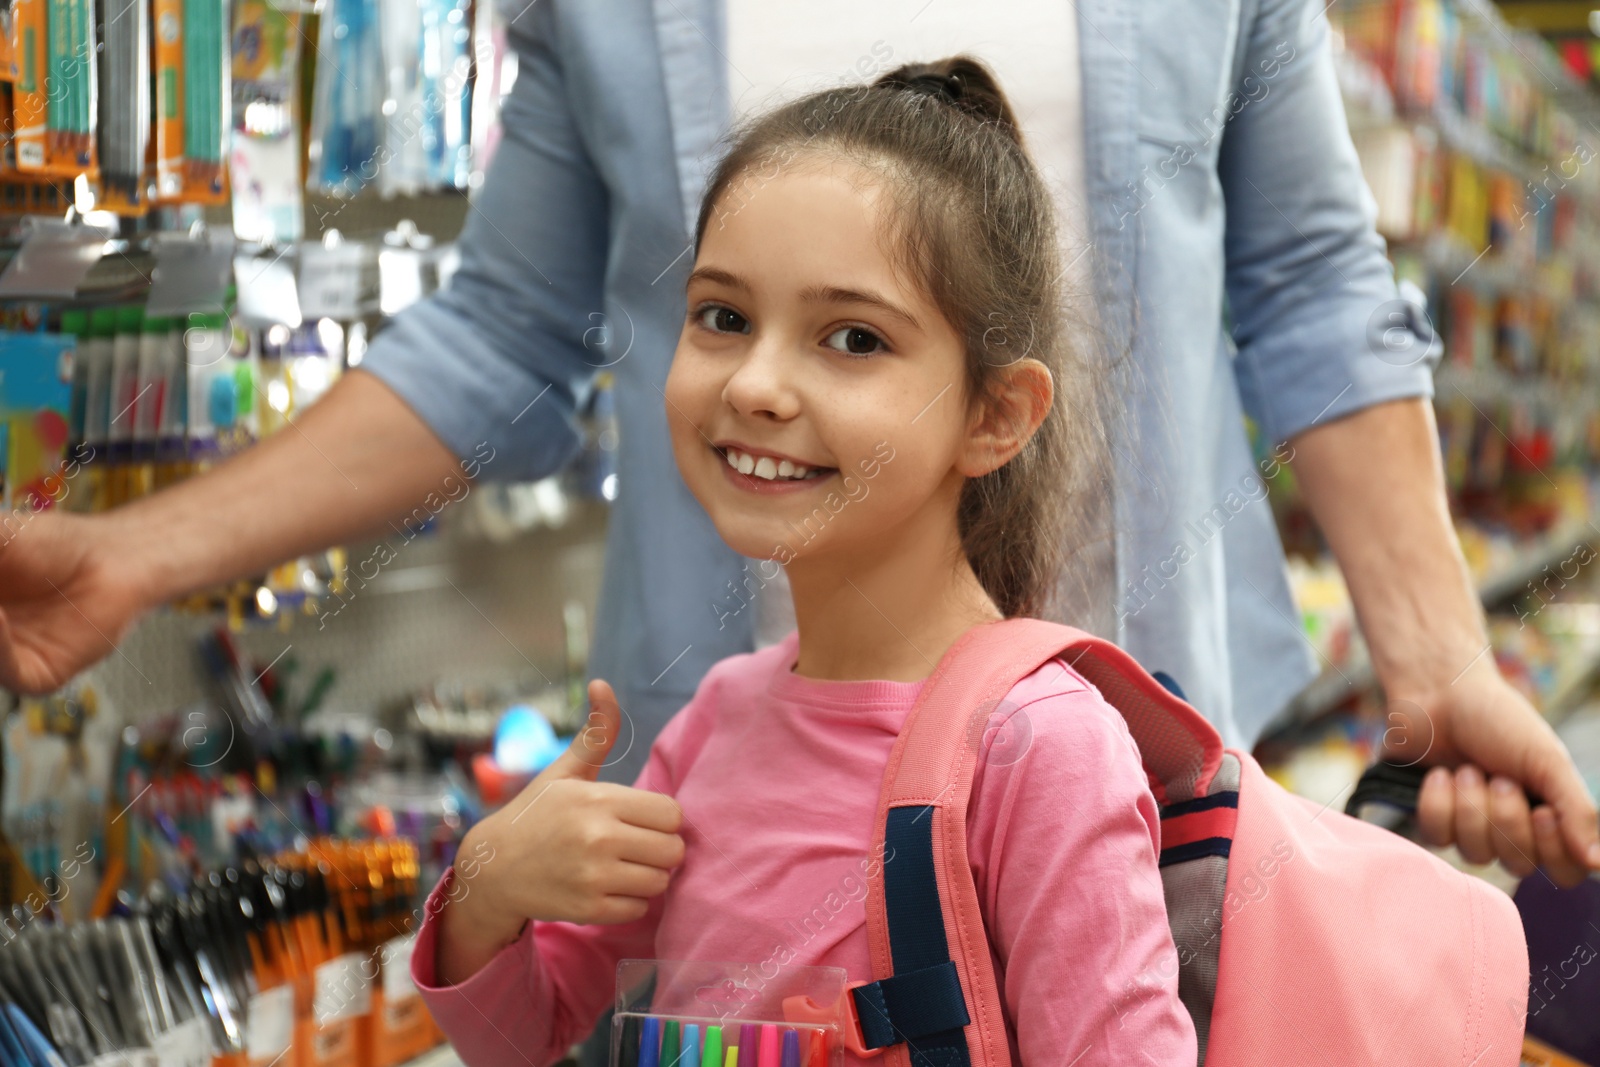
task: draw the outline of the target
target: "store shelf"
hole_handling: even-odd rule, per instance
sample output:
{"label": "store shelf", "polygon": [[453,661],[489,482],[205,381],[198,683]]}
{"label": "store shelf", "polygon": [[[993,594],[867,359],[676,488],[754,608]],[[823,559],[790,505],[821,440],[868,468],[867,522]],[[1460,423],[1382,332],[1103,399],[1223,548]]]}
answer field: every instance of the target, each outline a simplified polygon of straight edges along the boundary
{"label": "store shelf", "polygon": [[1563,524],[1558,530],[1544,536],[1511,566],[1481,582],[1479,586],[1480,598],[1487,608],[1506,601],[1539,575],[1546,567],[1558,564],[1570,556],[1582,545],[1600,537],[1592,518]]}
{"label": "store shelf", "polygon": [[[446,1043],[403,1063],[398,1067],[464,1067],[463,1061],[452,1045]],[[577,1064],[577,1053],[582,1045],[575,1045],[570,1055],[558,1063],[555,1067],[566,1067]]]}
{"label": "store shelf", "polygon": [[[1345,662],[1329,666],[1287,705],[1264,733],[1269,735],[1304,725],[1376,685],[1377,679],[1363,645],[1357,643],[1358,650]],[[1486,608],[1505,602],[1525,587],[1548,567],[1561,563],[1592,538],[1600,539],[1591,520],[1581,520],[1561,525],[1559,529],[1540,538],[1508,567],[1485,578],[1478,586],[1479,598]],[[1556,722],[1576,707],[1593,683],[1600,678],[1600,657],[1594,663],[1576,674],[1552,696],[1545,714]]]}
{"label": "store shelf", "polygon": [[400,1065],[400,1067],[463,1067],[463,1063],[458,1053],[448,1042],[430,1050]]}
{"label": "store shelf", "polygon": [[1559,725],[1581,707],[1600,678],[1600,655],[1596,655],[1559,685],[1547,702],[1543,712],[1545,718],[1553,725]]}

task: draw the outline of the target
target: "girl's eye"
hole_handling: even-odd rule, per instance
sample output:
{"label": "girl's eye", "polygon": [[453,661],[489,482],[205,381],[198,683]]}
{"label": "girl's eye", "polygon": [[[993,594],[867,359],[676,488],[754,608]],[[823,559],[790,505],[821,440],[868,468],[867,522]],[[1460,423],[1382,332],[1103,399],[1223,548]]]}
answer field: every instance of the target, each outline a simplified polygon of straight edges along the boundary
{"label": "girl's eye", "polygon": [[724,306],[712,305],[704,308],[698,314],[699,323],[707,329],[719,333],[748,333],[750,324],[742,315]]}
{"label": "girl's eye", "polygon": [[829,347],[852,356],[866,356],[885,349],[884,342],[876,334],[862,327],[847,326],[836,330],[825,339],[824,344]]}

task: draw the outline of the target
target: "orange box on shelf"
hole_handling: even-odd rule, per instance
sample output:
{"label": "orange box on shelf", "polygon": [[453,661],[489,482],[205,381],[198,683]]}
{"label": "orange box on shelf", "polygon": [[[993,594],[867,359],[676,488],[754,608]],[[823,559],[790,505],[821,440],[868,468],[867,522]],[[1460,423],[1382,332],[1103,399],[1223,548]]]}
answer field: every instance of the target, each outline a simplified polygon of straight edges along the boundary
{"label": "orange box on shelf", "polygon": [[363,1034],[364,1029],[369,1031],[370,1015],[335,1020],[319,1025],[309,1017],[297,1021],[293,1055],[297,1057],[299,1067],[371,1067],[363,1059],[364,1045],[370,1048],[370,1032]]}
{"label": "orange box on shelf", "polygon": [[372,1067],[371,1012],[373,985],[367,953],[351,952],[330,959],[315,968],[309,1003],[297,997],[294,1045],[297,1067]]}
{"label": "orange box on shelf", "polygon": [[243,1067],[301,1067],[295,1042],[296,992],[293,983],[280,983],[259,991],[251,996],[247,1014],[246,1047]]}
{"label": "orange box on shelf", "polygon": [[415,993],[395,999],[386,998],[382,990],[376,990],[373,997],[372,1028],[373,1059],[371,1067],[395,1067],[439,1044],[432,1020],[420,996]]}
{"label": "orange box on shelf", "polygon": [[415,942],[415,934],[389,938],[374,950],[371,972],[375,975],[372,1003],[374,1067],[393,1067],[440,1043],[436,1036],[437,1030],[410,977],[412,952]]}

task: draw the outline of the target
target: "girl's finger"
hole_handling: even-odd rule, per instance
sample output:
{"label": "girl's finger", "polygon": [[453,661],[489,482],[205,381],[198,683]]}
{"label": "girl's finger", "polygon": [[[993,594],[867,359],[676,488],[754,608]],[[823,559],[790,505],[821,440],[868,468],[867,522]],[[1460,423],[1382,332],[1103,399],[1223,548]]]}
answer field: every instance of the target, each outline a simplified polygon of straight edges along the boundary
{"label": "girl's finger", "polygon": [[1531,813],[1535,840],[1538,849],[1539,863],[1549,877],[1560,886],[1569,888],[1578,884],[1586,875],[1586,869],[1573,861],[1567,852],[1566,843],[1561,833],[1557,817],[1553,809],[1547,805],[1541,805]]}
{"label": "girl's finger", "polygon": [[644,917],[650,906],[650,900],[636,897],[612,895],[602,899],[591,914],[589,922],[595,924],[618,924],[636,921]]}
{"label": "girl's finger", "polygon": [[1481,772],[1472,764],[1464,764],[1455,771],[1455,838],[1458,849],[1467,861],[1474,864],[1488,863],[1496,857],[1490,837],[1487,790]]}
{"label": "girl's finger", "polygon": [[633,826],[674,834],[680,829],[683,820],[681,808],[673,797],[649,790],[609,783],[605,784],[614,786],[604,792],[613,814],[619,819]]}
{"label": "girl's finger", "polygon": [[616,855],[621,860],[665,870],[673,869],[682,862],[685,850],[684,842],[679,835],[632,827],[623,827],[619,833],[619,845]]}
{"label": "girl's finger", "polygon": [[606,883],[608,895],[646,899],[658,896],[666,890],[670,881],[670,872],[653,866],[623,861],[618,861],[607,870]]}
{"label": "girl's finger", "polygon": [[1514,875],[1522,877],[1532,873],[1536,866],[1537,849],[1534,840],[1530,809],[1524,792],[1514,780],[1497,774],[1490,782],[1488,812],[1494,848],[1502,864]]}
{"label": "girl's finger", "polygon": [[1425,776],[1419,793],[1416,814],[1417,823],[1424,840],[1435,846],[1442,847],[1454,842],[1455,809],[1453,779],[1449,769],[1441,766],[1432,768]]}

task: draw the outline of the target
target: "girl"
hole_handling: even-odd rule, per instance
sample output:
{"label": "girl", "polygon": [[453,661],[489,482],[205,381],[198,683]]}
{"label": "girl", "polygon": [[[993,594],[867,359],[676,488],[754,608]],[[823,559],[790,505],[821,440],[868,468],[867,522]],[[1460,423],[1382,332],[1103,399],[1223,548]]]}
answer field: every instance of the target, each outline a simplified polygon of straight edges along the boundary
{"label": "girl", "polygon": [[[624,726],[609,685],[591,683],[592,724],[580,744],[466,836],[458,862],[434,890],[413,956],[414,980],[467,1063],[549,1065],[586,1034],[612,998],[616,960],[631,957],[842,966],[852,979],[871,979],[863,899],[881,778],[898,731],[938,658],[971,626],[1043,610],[1055,581],[1064,529],[1095,507],[1084,472],[1099,443],[1087,361],[1072,354],[1059,312],[1062,269],[1046,191],[1022,147],[1013,113],[982,65],[960,58],[898,69],[869,87],[826,91],[779,108],[742,132],[713,176],[701,210],[684,327],[664,393],[676,462],[685,482],[734,550],[785,568],[799,628],[776,646],[721,661],[657,738],[634,788],[594,781]],[[1016,1064],[1194,1064],[1196,1035],[1180,1000],[1157,863],[1159,815],[1122,717],[1059,660],[1023,680],[992,715],[973,785],[967,837]]]}

